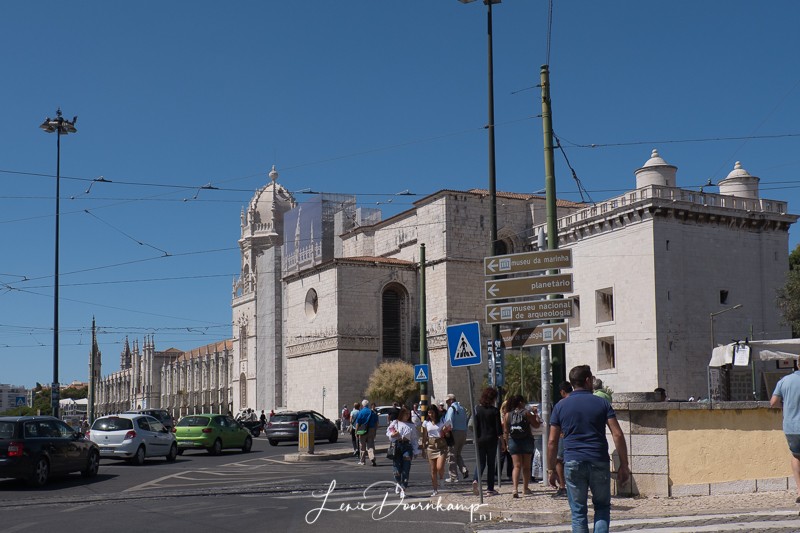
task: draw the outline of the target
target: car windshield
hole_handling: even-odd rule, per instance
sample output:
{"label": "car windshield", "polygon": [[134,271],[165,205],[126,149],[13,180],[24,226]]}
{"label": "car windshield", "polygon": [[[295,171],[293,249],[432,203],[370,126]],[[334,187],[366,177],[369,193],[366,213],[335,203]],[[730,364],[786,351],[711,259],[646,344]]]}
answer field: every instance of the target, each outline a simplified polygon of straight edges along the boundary
{"label": "car windshield", "polygon": [[95,420],[91,428],[93,431],[116,431],[133,429],[132,421],[127,418],[109,417],[111,418],[102,418]]}
{"label": "car windshield", "polygon": [[274,423],[285,422],[290,422],[295,421],[299,418],[297,414],[277,414],[270,417],[270,422]]}
{"label": "car windshield", "polygon": [[14,424],[13,422],[0,422],[0,439],[9,439],[13,436]]}
{"label": "car windshield", "polygon": [[176,425],[186,427],[206,427],[209,423],[209,417],[201,416],[186,416],[180,420],[180,422]]}

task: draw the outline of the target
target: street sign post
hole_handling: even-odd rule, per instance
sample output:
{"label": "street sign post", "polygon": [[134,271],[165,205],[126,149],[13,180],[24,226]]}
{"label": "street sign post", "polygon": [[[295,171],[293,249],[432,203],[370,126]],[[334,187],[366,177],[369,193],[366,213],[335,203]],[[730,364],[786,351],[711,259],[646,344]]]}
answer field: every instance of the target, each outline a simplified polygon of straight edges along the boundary
{"label": "street sign post", "polygon": [[501,330],[501,335],[506,348],[516,349],[529,346],[535,346],[555,344],[560,344],[569,342],[569,329],[566,322],[539,325],[534,328],[521,328]]}
{"label": "street sign post", "polygon": [[542,320],[561,319],[573,316],[573,299],[556,299],[552,300],[543,300],[486,305],[486,324]]}
{"label": "street sign post", "polygon": [[494,256],[484,258],[484,273],[488,276],[542,270],[568,268],[572,267],[572,249],[561,249],[519,253]]}
{"label": "street sign post", "polygon": [[556,275],[531,276],[498,280],[490,280],[485,282],[485,299],[489,300],[493,299],[514,298],[550,294],[560,294],[572,292],[573,288],[572,274],[560,274]]}

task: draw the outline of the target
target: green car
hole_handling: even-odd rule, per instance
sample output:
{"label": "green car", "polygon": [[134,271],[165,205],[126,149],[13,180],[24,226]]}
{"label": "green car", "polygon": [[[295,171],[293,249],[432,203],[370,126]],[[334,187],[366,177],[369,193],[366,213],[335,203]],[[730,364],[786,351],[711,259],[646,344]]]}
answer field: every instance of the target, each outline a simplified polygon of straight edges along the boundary
{"label": "green car", "polygon": [[250,432],[232,417],[220,414],[198,414],[184,416],[174,428],[179,454],[192,449],[204,449],[213,455],[218,455],[223,449],[234,448],[240,449],[245,453],[250,451],[252,446],[252,438]]}

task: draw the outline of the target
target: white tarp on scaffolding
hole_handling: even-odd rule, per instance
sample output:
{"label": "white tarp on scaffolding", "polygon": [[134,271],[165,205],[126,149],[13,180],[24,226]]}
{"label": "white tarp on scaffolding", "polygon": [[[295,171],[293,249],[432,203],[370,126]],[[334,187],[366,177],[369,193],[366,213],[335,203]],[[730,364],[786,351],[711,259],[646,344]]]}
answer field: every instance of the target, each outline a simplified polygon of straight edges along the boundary
{"label": "white tarp on scaffolding", "polygon": [[[757,340],[747,343],[750,348],[752,357],[765,361],[773,360],[794,359],[800,359],[800,339],[785,339],[781,340]],[[724,345],[718,346],[712,350],[712,356],[708,366],[712,367],[719,367],[724,365],[733,363],[736,343]]]}

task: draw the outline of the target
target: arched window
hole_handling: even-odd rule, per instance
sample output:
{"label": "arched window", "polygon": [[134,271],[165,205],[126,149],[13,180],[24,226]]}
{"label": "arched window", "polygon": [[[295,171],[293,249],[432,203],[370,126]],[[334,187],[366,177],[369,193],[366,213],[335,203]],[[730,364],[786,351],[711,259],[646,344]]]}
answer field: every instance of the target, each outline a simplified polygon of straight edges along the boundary
{"label": "arched window", "polygon": [[241,325],[239,328],[239,356],[240,360],[247,360],[247,336],[248,334],[246,325]]}
{"label": "arched window", "polygon": [[382,354],[384,358],[402,358],[404,348],[406,348],[407,316],[407,293],[402,286],[395,284],[386,287],[382,294]]}

